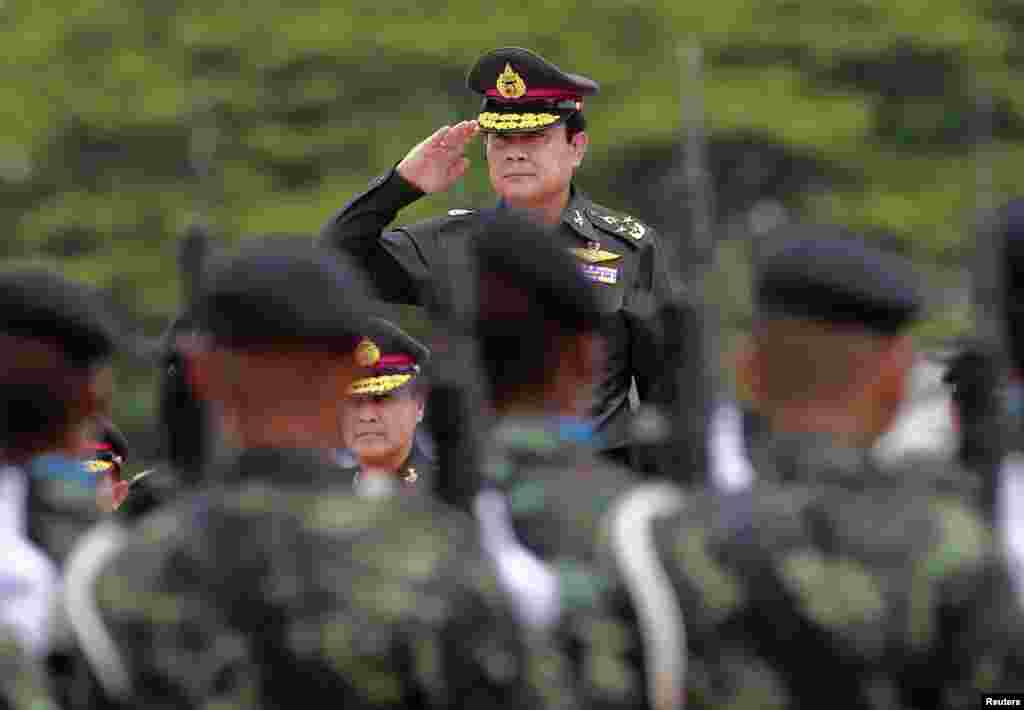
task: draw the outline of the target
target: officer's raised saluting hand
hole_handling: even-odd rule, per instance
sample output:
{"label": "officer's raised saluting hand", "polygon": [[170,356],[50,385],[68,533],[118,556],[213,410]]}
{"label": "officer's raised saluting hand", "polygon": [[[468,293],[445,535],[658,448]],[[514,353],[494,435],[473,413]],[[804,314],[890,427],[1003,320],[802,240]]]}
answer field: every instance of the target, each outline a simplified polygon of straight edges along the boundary
{"label": "officer's raised saluting hand", "polygon": [[476,120],[461,122],[453,126],[443,126],[426,139],[414,147],[397,166],[398,173],[406,180],[422,191],[427,194],[447,191],[466,173],[470,162],[464,155],[465,146],[480,131]]}

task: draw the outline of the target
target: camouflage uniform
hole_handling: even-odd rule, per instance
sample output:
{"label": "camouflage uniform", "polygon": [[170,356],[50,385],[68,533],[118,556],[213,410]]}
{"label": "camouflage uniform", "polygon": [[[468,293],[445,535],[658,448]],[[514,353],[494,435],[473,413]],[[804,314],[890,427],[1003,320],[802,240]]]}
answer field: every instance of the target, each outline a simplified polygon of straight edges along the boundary
{"label": "camouflage uniform", "polygon": [[759,480],[752,490],[731,494],[697,494],[678,513],[654,522],[654,537],[677,590],[685,618],[689,656],[686,706],[697,708],[926,708],[967,707],[984,692],[1020,688],[1021,622],[1003,564],[984,520],[958,496],[938,493],[923,476],[919,485],[875,467],[864,450],[839,447],[828,436],[806,434],[770,436],[755,449],[754,460]]}
{"label": "camouflage uniform", "polygon": [[648,708],[643,646],[630,599],[620,579],[620,572],[607,556],[599,555],[596,541],[602,537],[605,518],[615,500],[635,482],[630,473],[601,459],[583,437],[581,427],[565,420],[509,418],[499,423],[494,432],[485,481],[505,495],[511,523],[517,539],[544,563],[557,579],[560,614],[554,627],[561,647],[568,649],[578,685],[587,708]]}
{"label": "camouflage uniform", "polygon": [[57,706],[53,701],[48,691],[44,673],[29,658],[6,629],[0,627],[0,710],[56,710]]}
{"label": "camouflage uniform", "polygon": [[246,452],[225,472],[223,486],[161,510],[142,523],[135,538],[104,571],[96,585],[97,602],[130,676],[137,699],[147,707],[289,707],[301,693],[304,707],[385,708],[539,708],[571,706],[572,697],[561,680],[562,664],[542,647],[522,639],[477,545],[473,523],[424,498],[397,498],[373,501],[353,497],[335,469],[310,453],[266,449]]}

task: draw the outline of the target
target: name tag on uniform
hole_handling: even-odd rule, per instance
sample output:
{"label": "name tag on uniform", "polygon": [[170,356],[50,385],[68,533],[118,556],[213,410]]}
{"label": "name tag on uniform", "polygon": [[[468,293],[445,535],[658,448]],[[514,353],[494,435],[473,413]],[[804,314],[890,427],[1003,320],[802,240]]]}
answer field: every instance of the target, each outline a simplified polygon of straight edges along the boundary
{"label": "name tag on uniform", "polygon": [[582,264],[581,269],[583,274],[587,279],[598,282],[608,284],[613,284],[617,283],[618,268],[612,267],[605,267],[594,264]]}

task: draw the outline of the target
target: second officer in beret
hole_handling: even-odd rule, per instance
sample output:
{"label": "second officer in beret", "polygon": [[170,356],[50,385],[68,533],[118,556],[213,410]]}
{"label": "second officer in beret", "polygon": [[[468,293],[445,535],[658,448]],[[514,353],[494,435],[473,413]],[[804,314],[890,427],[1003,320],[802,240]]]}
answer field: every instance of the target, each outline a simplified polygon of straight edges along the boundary
{"label": "second officer in beret", "polygon": [[377,319],[373,328],[375,332],[360,341],[355,352],[356,364],[363,369],[363,375],[352,384],[341,415],[341,433],[348,460],[341,459],[358,493],[369,495],[430,490],[429,476],[434,462],[417,439],[417,429],[424,416],[426,393],[419,376],[422,368],[429,356],[429,349],[389,321]]}
{"label": "second officer in beret", "polygon": [[608,348],[607,366],[589,411],[601,448],[618,461],[630,461],[630,386],[635,379],[640,399],[653,402],[658,398],[660,372],[651,314],[670,288],[655,231],[642,222],[594,203],[576,186],[573,175],[584,159],[589,142],[584,115],[584,100],[598,92],[598,84],[588,78],[563,71],[537,54],[521,48],[501,48],[482,55],[467,75],[468,88],[483,98],[478,118],[438,129],[332,218],[324,228],[324,238],[353,257],[371,274],[385,300],[417,305],[429,304],[434,270],[446,243],[467,237],[480,222],[479,212],[454,208],[446,216],[388,230],[400,210],[427,194],[448,191],[468,169],[465,147],[478,132],[483,132],[491,186],[499,199],[499,206],[527,210],[540,222],[556,227],[553,236],[559,246],[571,252],[600,302],[605,319]]}

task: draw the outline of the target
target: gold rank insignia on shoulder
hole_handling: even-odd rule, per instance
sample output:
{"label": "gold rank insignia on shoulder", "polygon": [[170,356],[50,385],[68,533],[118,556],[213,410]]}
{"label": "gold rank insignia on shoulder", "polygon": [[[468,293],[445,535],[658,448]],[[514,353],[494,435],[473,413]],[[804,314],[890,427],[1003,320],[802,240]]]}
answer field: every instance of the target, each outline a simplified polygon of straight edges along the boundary
{"label": "gold rank insignia on shoulder", "polygon": [[599,263],[611,261],[618,259],[622,256],[612,252],[601,250],[599,242],[592,242],[585,248],[571,248],[570,251],[578,258],[587,263]]}
{"label": "gold rank insignia on shoulder", "polygon": [[357,346],[355,352],[355,360],[358,365],[362,367],[371,367],[377,364],[381,356],[381,352],[374,342],[368,338],[364,338]]}
{"label": "gold rank insignia on shoulder", "polygon": [[618,217],[613,215],[602,214],[604,215],[595,215],[606,224],[610,227],[614,228],[615,232],[619,234],[627,235],[636,240],[642,239],[646,232],[646,227],[635,219],[629,216]]}
{"label": "gold rank insignia on shoulder", "polygon": [[520,75],[512,69],[510,63],[506,63],[504,70],[497,78],[496,89],[501,96],[506,99],[516,99],[521,97],[526,94],[527,90],[526,84]]}

